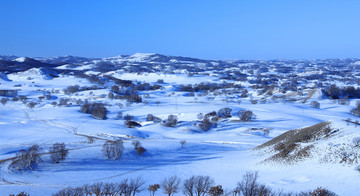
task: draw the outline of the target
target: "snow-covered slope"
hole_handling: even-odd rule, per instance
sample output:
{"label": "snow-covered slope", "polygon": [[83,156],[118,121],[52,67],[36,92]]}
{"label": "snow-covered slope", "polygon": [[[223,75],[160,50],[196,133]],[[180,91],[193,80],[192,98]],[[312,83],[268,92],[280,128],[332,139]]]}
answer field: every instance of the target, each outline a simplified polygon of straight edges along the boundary
{"label": "snow-covered slope", "polygon": [[23,72],[20,72],[12,74],[9,75],[9,78],[13,80],[21,80],[38,79],[42,79],[49,80],[59,76],[56,72],[43,67],[41,68],[33,68]]}
{"label": "snow-covered slope", "polygon": [[7,74],[0,72],[0,80],[9,81],[10,81],[7,75]]}

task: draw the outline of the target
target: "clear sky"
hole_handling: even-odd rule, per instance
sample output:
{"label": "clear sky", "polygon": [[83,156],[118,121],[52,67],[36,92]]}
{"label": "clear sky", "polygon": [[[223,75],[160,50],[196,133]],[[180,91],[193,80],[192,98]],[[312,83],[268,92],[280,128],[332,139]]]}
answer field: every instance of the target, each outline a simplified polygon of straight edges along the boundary
{"label": "clear sky", "polygon": [[360,57],[360,0],[355,0],[0,0],[0,54],[5,55],[11,54],[19,56],[51,56],[72,55],[90,57],[106,57],[139,52],[213,59],[270,59],[285,58],[290,59],[313,58],[335,58]]}

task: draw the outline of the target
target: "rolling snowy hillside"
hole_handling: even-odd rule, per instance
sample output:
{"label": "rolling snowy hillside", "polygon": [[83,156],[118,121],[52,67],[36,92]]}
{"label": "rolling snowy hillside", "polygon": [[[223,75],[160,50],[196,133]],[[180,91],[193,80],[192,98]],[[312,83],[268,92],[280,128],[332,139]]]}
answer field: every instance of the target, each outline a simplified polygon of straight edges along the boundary
{"label": "rolling snowy hillside", "polygon": [[[148,195],[148,185],[160,184],[164,178],[176,175],[184,181],[194,175],[209,176],[229,194],[233,194],[237,184],[247,171],[258,172],[260,182],[276,191],[293,192],[310,191],[322,186],[340,195],[357,195],[358,191],[360,148],[359,108],[360,91],[359,84],[360,68],[358,59],[296,60],[238,60],[234,61],[208,60],[153,54],[124,55],[108,58],[61,57],[32,59],[26,57],[0,56],[0,170],[0,195],[16,194],[24,190],[31,195],[51,195],[67,187],[77,187],[98,182],[109,182],[118,183],[126,179],[141,177],[144,181],[141,191],[135,195]],[[66,158],[54,164],[51,149],[55,143],[64,143],[69,152]],[[121,156],[108,158],[105,152],[106,144],[122,140]],[[37,145],[35,152],[40,158],[21,165],[21,161],[33,145]],[[139,151],[139,146],[133,146],[137,140],[146,151]],[[165,195],[161,186],[155,195]],[[182,188],[176,195],[184,195]]]}

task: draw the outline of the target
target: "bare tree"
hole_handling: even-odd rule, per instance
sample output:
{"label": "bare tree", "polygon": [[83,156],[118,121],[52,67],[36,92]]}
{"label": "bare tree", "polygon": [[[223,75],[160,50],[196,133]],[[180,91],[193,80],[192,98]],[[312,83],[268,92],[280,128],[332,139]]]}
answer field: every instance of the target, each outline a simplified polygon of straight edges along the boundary
{"label": "bare tree", "polygon": [[143,177],[138,177],[135,179],[131,179],[130,183],[129,184],[130,195],[132,192],[132,196],[135,196],[135,194],[140,192],[143,191],[143,186],[145,183],[145,181],[141,178]]}
{"label": "bare tree", "polygon": [[195,179],[195,183],[194,187],[195,195],[198,196],[202,196],[209,192],[210,188],[215,184],[213,179],[209,176],[196,176]]}
{"label": "bare tree", "polygon": [[154,185],[149,185],[148,189],[150,193],[150,195],[154,196],[156,191],[160,188],[160,185],[158,184],[152,184]]}
{"label": "bare tree", "polygon": [[241,182],[238,182],[238,184],[234,192],[236,194],[234,195],[247,196],[255,196],[262,195],[267,196],[280,195],[273,192],[271,188],[257,182],[258,177],[258,173],[256,172],[246,172],[245,175],[244,174]]}
{"label": "bare tree", "polygon": [[60,160],[64,160],[68,154],[69,150],[67,148],[66,150],[66,145],[63,143],[56,143],[51,147],[50,148],[49,152],[51,153],[50,156],[52,160],[56,163],[59,163]]}
{"label": "bare tree", "polygon": [[186,140],[182,140],[180,141],[181,147],[182,149],[186,143]]}
{"label": "bare tree", "polygon": [[34,145],[29,148],[30,149],[25,150],[23,149],[18,153],[17,154],[15,159],[12,163],[12,167],[19,170],[28,169],[34,170],[35,167],[38,163],[40,159],[39,148],[39,146],[38,145]]}
{"label": "bare tree", "polygon": [[103,146],[103,152],[107,157],[108,159],[112,159],[116,160],[120,158],[122,156],[124,148],[122,140],[117,140],[113,141],[106,141]]}
{"label": "bare tree", "polygon": [[188,179],[185,180],[183,184],[183,193],[188,196],[203,196],[207,194],[210,190],[210,188],[214,186],[214,180],[208,176],[193,176]]}
{"label": "bare tree", "polygon": [[195,188],[196,178],[197,177],[194,176],[190,177],[191,178],[185,180],[183,184],[183,191],[184,195],[189,196],[194,196],[195,192]]}
{"label": "bare tree", "polygon": [[164,193],[168,195],[169,196],[173,195],[173,194],[178,192],[180,188],[181,179],[176,176],[171,176],[173,177],[166,178],[162,181],[161,186],[163,189]]}

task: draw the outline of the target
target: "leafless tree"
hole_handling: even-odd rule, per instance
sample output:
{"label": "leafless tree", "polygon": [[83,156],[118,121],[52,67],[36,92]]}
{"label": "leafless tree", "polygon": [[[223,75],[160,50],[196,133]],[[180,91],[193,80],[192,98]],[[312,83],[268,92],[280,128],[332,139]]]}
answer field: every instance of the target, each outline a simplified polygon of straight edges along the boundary
{"label": "leafless tree", "polygon": [[209,176],[196,176],[195,179],[195,183],[194,187],[195,195],[198,196],[202,196],[206,194],[210,189],[215,184],[213,179]]}
{"label": "leafless tree", "polygon": [[145,181],[141,178],[143,177],[138,177],[135,179],[131,179],[131,181],[130,181],[128,186],[130,187],[129,189],[130,194],[132,194],[132,196],[135,196],[135,194],[140,192],[143,191],[143,186],[145,183]]}
{"label": "leafless tree", "polygon": [[173,177],[166,178],[162,181],[161,186],[163,189],[164,193],[168,195],[169,196],[173,195],[173,194],[178,192],[180,188],[181,179],[176,176],[171,176]]}
{"label": "leafless tree", "polygon": [[211,187],[214,186],[214,180],[208,176],[193,176],[188,179],[185,180],[183,184],[183,193],[188,196],[203,196],[207,194],[210,190]]}
{"label": "leafless tree", "polygon": [[28,169],[34,170],[34,168],[38,163],[40,159],[39,148],[39,146],[38,145],[34,145],[29,148],[30,149],[25,150],[23,149],[18,153],[17,154],[15,159],[12,164],[12,167],[19,170]]}
{"label": "leafless tree", "polygon": [[112,159],[116,160],[120,158],[122,156],[124,148],[122,140],[117,140],[113,141],[106,141],[103,146],[103,152],[107,157],[108,159]]}
{"label": "leafless tree", "polygon": [[182,149],[186,143],[186,140],[182,140],[180,141],[181,147]]}
{"label": "leafless tree", "polygon": [[195,188],[196,178],[197,177],[194,176],[190,177],[191,178],[185,180],[183,184],[183,191],[184,195],[189,196],[194,196],[195,192]]}
{"label": "leafless tree", "polygon": [[50,148],[49,152],[51,153],[50,156],[52,160],[56,163],[59,163],[60,160],[64,160],[68,154],[69,150],[67,149],[65,144],[63,143],[56,143],[51,147]]}

